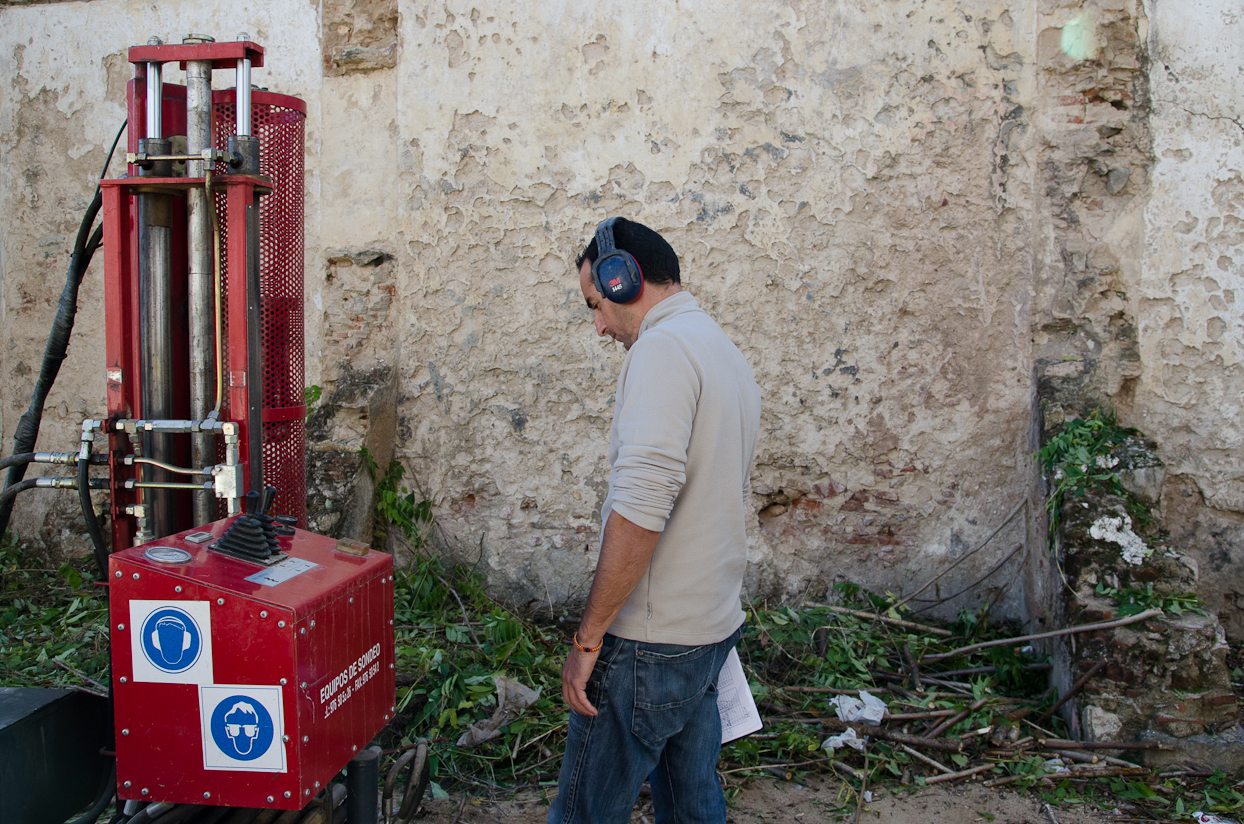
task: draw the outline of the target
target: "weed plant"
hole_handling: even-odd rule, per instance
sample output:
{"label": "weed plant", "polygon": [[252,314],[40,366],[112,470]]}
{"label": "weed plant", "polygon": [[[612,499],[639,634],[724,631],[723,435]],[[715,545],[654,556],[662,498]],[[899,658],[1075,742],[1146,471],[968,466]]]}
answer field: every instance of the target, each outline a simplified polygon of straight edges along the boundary
{"label": "weed plant", "polygon": [[[0,544],[0,687],[84,687],[96,692],[98,688],[85,683],[81,675],[106,686],[108,675],[107,603],[102,588],[94,585],[93,558],[78,564],[66,563],[55,569],[49,568],[34,553],[24,552],[10,532]],[[78,670],[78,676],[65,667]]]}
{"label": "weed plant", "polygon": [[1141,436],[1138,430],[1118,426],[1114,413],[1096,410],[1085,418],[1075,418],[1047,441],[1038,452],[1037,458],[1051,485],[1047,503],[1050,520],[1049,535],[1056,536],[1064,500],[1069,496],[1081,498],[1090,487],[1103,488],[1116,495],[1127,497],[1115,468],[1119,461],[1110,454],[1128,440]]}

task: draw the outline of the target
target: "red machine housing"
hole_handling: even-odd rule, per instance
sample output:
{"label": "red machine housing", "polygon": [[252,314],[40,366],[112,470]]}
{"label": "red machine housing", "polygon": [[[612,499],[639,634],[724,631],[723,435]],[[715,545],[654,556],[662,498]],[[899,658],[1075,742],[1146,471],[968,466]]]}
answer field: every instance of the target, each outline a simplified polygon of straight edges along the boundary
{"label": "red machine housing", "polygon": [[[260,176],[233,174],[222,164],[214,177],[213,189],[220,232],[225,384],[221,419],[239,423],[245,487],[252,488],[248,457],[251,439],[263,439],[263,485],[278,489],[272,513],[292,515],[306,526],[304,354],[304,172],[305,102],[290,96],[255,90],[251,94],[252,132],[260,140]],[[125,178],[102,180],[104,237],[107,398],[109,417],[127,419],[148,417],[141,402],[137,200],[142,191],[173,195],[171,281],[175,391],[174,415],[189,418],[189,334],[186,308],[187,279],[185,191],[204,187],[204,177],[139,177],[139,167],[130,165]],[[128,52],[140,75],[128,84],[128,151],[137,152],[139,136],[146,133],[145,61],[213,60],[216,69],[231,68],[239,57],[248,57],[256,68],[263,65],[263,48],[249,41],[187,45],[139,46]],[[247,249],[243,213],[259,200],[260,270],[263,396],[261,432],[252,432],[246,419],[247,325],[245,278]],[[122,463],[131,446],[124,435],[110,435],[110,497],[113,547],[132,546],[136,526],[125,510],[140,499],[124,482],[135,478],[135,469]],[[162,124],[165,139],[186,135],[186,87],[166,83],[163,87]],[[223,151],[236,129],[234,90],[213,90],[213,146]],[[191,526],[187,493],[181,493],[179,528]],[[181,467],[190,464],[187,441],[176,459]]]}
{"label": "red machine housing", "polygon": [[341,550],[337,540],[301,531],[278,539],[286,561],[267,567],[207,549],[236,519],[230,518],[111,555],[109,568],[113,690],[115,702],[118,795],[121,799],[300,810],[394,715],[393,557],[371,550],[360,556]]}

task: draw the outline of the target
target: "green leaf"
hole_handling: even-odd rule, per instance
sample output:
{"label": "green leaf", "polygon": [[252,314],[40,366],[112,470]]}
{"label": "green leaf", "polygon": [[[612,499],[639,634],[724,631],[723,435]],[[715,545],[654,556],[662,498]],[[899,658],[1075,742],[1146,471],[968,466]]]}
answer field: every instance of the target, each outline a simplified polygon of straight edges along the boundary
{"label": "green leaf", "polygon": [[428,786],[434,799],[444,800],[450,798],[449,793],[444,790],[439,783],[430,780]]}

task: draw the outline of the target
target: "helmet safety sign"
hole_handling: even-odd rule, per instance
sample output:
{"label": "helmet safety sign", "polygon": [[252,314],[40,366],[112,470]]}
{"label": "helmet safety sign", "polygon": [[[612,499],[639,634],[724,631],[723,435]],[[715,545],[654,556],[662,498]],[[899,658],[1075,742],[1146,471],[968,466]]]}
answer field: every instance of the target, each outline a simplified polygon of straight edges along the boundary
{"label": "helmet safety sign", "polygon": [[133,677],[135,681],[184,684],[210,684],[213,680],[210,604],[205,601],[165,601],[131,600],[129,604]]}
{"label": "helmet safety sign", "polygon": [[286,771],[282,694],[280,686],[226,685],[202,685],[199,689],[200,713],[205,769],[282,773]]}

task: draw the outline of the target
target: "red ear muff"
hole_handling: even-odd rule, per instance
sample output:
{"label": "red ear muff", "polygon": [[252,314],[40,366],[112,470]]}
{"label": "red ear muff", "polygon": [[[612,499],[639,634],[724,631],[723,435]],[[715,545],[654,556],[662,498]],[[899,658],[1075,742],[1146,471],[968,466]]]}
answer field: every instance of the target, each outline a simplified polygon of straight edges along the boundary
{"label": "red ear muff", "polygon": [[591,267],[594,285],[601,296],[614,303],[625,304],[632,303],[642,295],[643,289],[642,271],[634,257],[624,250],[616,248],[612,228],[618,218],[614,217],[602,222],[596,229],[597,257]]}

